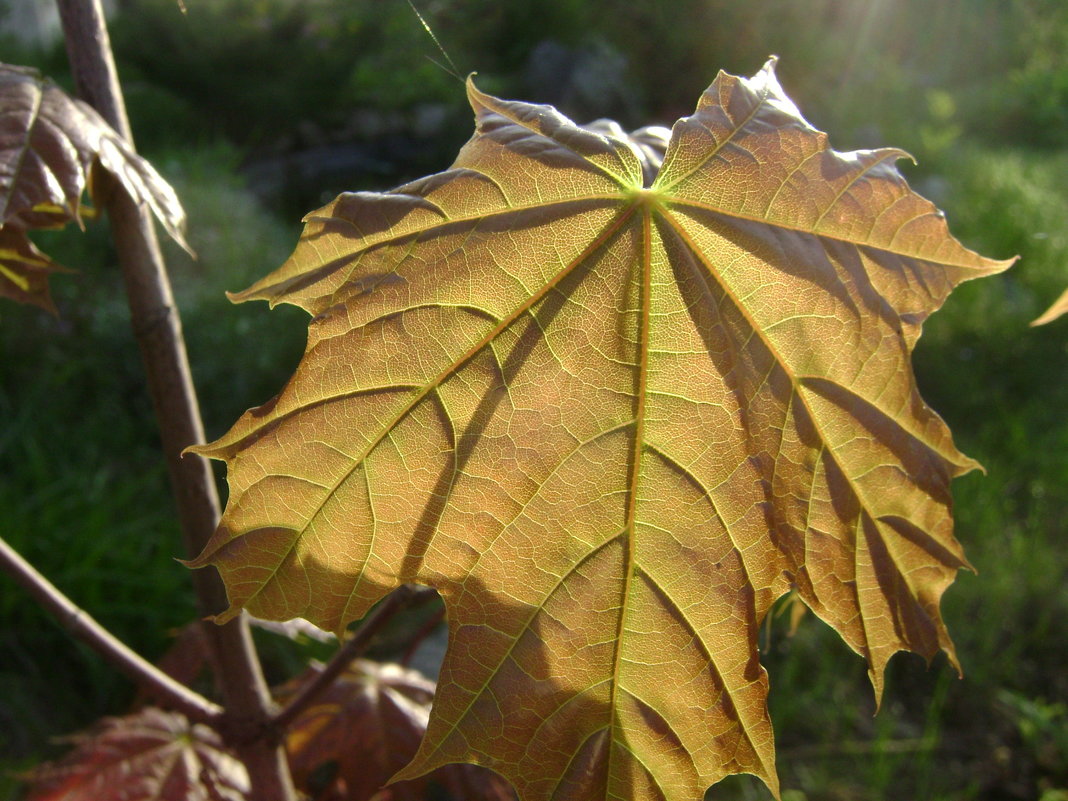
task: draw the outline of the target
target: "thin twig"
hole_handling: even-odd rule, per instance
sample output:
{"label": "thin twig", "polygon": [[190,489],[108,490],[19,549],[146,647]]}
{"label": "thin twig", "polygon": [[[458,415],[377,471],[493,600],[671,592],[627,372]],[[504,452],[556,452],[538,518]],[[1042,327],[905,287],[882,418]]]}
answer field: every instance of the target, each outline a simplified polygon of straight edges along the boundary
{"label": "thin twig", "polygon": [[197,722],[217,726],[223,715],[223,709],[177,681],[144,659],[115,637],[65,595],[12,548],[7,542],[0,538],[0,569],[7,573],[43,607],[49,611],[72,636],[88,645],[116,668],[127,675],[159,700]]}
{"label": "thin twig", "polygon": [[373,638],[398,612],[412,604],[437,597],[437,593],[431,588],[404,585],[390,595],[366,617],[347,642],[339,649],[316,677],[299,691],[271,720],[269,724],[276,732],[284,731],[315,699],[318,695],[330,686],[352,661],[361,656],[367,649]]}
{"label": "thin twig", "polygon": [[400,659],[399,664],[405,667],[408,667],[415,654],[423,643],[437,628],[445,618],[446,614],[446,609],[442,607],[430,617],[416,633],[412,637],[406,650]]}

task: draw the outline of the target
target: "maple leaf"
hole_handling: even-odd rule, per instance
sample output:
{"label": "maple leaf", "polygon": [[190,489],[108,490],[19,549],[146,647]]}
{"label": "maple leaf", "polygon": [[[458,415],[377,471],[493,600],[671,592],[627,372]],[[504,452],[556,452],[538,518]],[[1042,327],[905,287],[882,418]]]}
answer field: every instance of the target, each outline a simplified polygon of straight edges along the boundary
{"label": "maple leaf", "polygon": [[73,738],[78,746],[59,762],[43,765],[34,770],[28,801],[249,801],[249,781],[244,765],[224,748],[214,730],[202,724],[193,724],[181,714],[148,707],[133,715],[119,718],[104,718],[91,733]]}
{"label": "maple leaf", "polygon": [[57,228],[75,220],[81,225],[83,216],[82,197],[87,189],[93,195],[93,170],[99,167],[111,174],[136,202],[147,205],[174,240],[189,252],[183,234],[186,217],[174,191],[149,163],[143,159],[89,105],[70,97],[34,70],[0,63],[0,258],[0,295],[55,311],[48,289],[47,275],[60,268],[36,250],[26,235],[29,228]]}
{"label": "maple leaf", "polygon": [[427,735],[402,780],[454,761],[487,765],[511,780],[523,801],[608,799],[694,801],[727,773],[752,772],[777,793],[766,678],[756,647],[759,626],[773,601],[791,589],[866,659],[877,696],[887,660],[899,649],[956,657],[939,612],[940,596],[966,561],[951,529],[949,479],[977,466],[954,447],[947,426],[919,397],[909,360],[923,322],[959,282],[1007,268],[966,249],[950,236],[941,212],[912,192],[894,166],[901,150],[834,152],[779,87],[772,60],[752,79],[720,73],[691,116],[675,122],[660,169],[648,170],[649,152],[631,138],[582,129],[550,107],[498,100],[467,85],[478,128],[449,170],[384,193],[350,192],[312,215],[290,260],[234,299],[296,304],[312,314],[305,357],[278,398],[245,414],[222,439],[196,451],[227,461],[231,496],[222,524],[193,566],[216,565],[228,586],[231,616],[243,607],[268,618],[302,617],[337,631],[400,583],[430,584],[444,597],[451,633]]}
{"label": "maple leaf", "polygon": [[[436,685],[418,673],[396,665],[357,660],[290,725],[285,744],[296,787],[316,799],[344,799],[350,801],[422,801],[427,798],[428,778],[450,790],[450,796],[458,801],[508,801],[511,795],[502,781],[491,775],[474,775],[468,766],[448,765],[426,777],[384,786],[415,755],[426,728]],[[282,701],[318,675],[322,667],[314,666],[279,691]],[[329,769],[328,781],[323,782],[324,769]]]}

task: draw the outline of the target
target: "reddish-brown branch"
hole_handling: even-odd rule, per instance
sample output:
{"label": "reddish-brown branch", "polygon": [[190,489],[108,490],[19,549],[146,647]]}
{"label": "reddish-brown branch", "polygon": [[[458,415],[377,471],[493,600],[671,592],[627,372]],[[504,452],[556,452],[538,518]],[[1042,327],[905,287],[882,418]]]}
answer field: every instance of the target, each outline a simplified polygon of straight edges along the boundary
{"label": "reddish-brown branch", "polygon": [[0,569],[8,574],[21,586],[75,638],[83,642],[142,687],[159,702],[182,713],[191,720],[217,726],[223,713],[223,709],[175,680],[130,649],[66,596],[22,557],[4,540],[0,538]]}
{"label": "reddish-brown branch", "polygon": [[411,585],[404,585],[391,594],[367,615],[351,637],[338,650],[315,679],[303,687],[271,721],[271,727],[282,733],[318,695],[330,686],[352,661],[363,655],[376,634],[401,610],[414,603],[430,600],[438,595],[430,588],[417,588]]}
{"label": "reddish-brown branch", "polygon": [[446,616],[446,609],[443,607],[428,618],[428,619],[416,632],[410,640],[406,649],[399,662],[402,666],[407,667],[426,638],[432,634],[444,620]]}
{"label": "reddish-brown branch", "polygon": [[[196,557],[213,532],[219,518],[219,502],[210,466],[200,457],[181,458],[184,448],[205,441],[177,311],[149,212],[136,204],[123,190],[112,191],[106,205],[124,279],[134,332],[137,337],[160,429],[163,449],[176,501],[187,554]],[[257,801],[293,801],[295,796],[283,750],[265,735],[273,706],[250,636],[245,614],[223,626],[205,625],[226,707],[226,721],[221,731],[248,767]],[[94,107],[122,135],[132,142],[100,0],[57,0],[73,75],[80,97]],[[192,574],[199,608],[204,616],[219,612],[227,605],[223,586],[215,571],[204,570]]]}

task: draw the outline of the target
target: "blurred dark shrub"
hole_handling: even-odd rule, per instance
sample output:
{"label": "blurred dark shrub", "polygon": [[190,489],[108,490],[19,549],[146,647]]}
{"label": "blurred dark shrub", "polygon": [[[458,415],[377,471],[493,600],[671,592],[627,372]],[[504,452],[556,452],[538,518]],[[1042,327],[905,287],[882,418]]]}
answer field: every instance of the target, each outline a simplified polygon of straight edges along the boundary
{"label": "blurred dark shrub", "polygon": [[[354,110],[364,105],[387,110],[434,98],[463,99],[452,76],[416,54],[424,51],[426,36],[406,3],[337,2],[333,0],[230,0],[218,3],[195,3],[183,15],[172,0],[127,0],[112,21],[113,46],[126,72],[127,92],[153,94],[154,100],[137,104],[146,115],[161,114],[177,122],[180,134],[224,134],[239,145],[252,145],[275,140],[309,124],[322,128],[344,126]],[[144,129],[160,125],[158,117]]]}
{"label": "blurred dark shrub", "polygon": [[1068,144],[1068,5],[1058,0],[1012,0],[1011,35],[1014,46],[1012,63],[1005,76],[994,83],[992,97],[998,112],[993,119],[992,132],[997,136],[1025,144],[1047,147],[1063,147]]}
{"label": "blurred dark shrub", "polygon": [[782,57],[781,80],[815,125],[836,132],[836,146],[847,148],[895,143],[924,156],[916,121],[927,113],[929,90],[948,91],[962,131],[1044,145],[1063,144],[1068,133],[1068,5],[1058,0],[973,0],[932,4],[926,0],[860,3],[851,0],[763,0],[759,10],[729,0],[675,0],[667,2],[543,0],[420,0],[416,5],[450,55],[443,57],[406,1],[242,0],[191,4],[183,15],[173,0],[125,0],[113,21],[113,39],[135,109],[157,123],[136,127],[184,137],[222,133],[241,146],[302,147],[324,133],[354,139],[375,133],[366,113],[406,112],[411,119],[414,107],[438,103],[466,134],[469,116],[456,78],[479,70],[481,88],[502,95],[553,103],[582,121],[607,114],[629,127],[672,120],[692,110],[694,100],[720,69],[751,75],[771,53]]}

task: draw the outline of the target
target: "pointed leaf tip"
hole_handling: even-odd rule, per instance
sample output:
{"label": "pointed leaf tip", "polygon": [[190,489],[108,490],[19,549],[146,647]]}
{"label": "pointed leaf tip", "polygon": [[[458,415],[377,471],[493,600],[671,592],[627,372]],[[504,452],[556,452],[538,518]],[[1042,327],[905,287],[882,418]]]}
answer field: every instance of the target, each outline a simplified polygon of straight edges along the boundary
{"label": "pointed leaf tip", "polygon": [[1068,312],[1068,289],[1066,289],[1058,299],[1041,315],[1030,323],[1030,327],[1034,327],[1048,324],[1059,318]]}

